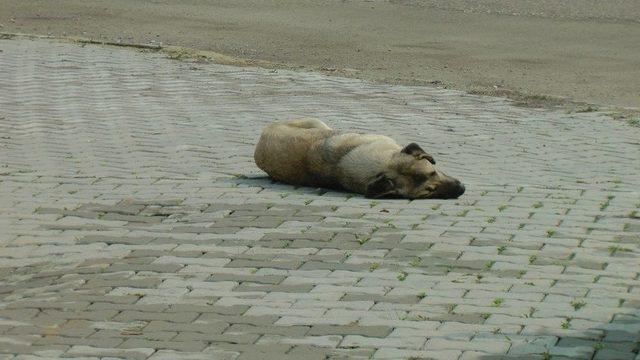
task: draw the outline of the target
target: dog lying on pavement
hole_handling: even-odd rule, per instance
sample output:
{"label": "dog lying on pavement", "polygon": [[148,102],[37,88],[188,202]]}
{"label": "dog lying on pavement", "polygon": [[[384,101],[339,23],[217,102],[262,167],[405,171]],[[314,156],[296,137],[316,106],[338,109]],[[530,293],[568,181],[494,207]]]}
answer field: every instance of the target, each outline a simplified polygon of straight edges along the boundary
{"label": "dog lying on pavement", "polygon": [[415,143],[411,143],[403,148],[390,138],[383,135],[344,133],[333,130],[319,119],[304,118],[285,122],[272,123],[264,129],[255,150],[254,157],[257,166],[274,179],[288,184],[336,189],[340,188],[359,193],[371,198],[390,197],[400,197],[412,199],[448,199],[457,198],[464,193],[465,187],[456,179],[447,175],[436,169],[434,159]]}

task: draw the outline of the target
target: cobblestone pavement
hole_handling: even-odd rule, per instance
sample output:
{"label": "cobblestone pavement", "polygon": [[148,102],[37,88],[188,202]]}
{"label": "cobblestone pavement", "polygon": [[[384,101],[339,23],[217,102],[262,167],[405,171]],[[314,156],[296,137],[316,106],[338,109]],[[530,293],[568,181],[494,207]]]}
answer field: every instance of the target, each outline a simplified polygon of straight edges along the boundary
{"label": "cobblestone pavement", "polygon": [[[515,358],[639,359],[640,321],[640,128],[612,120],[598,112],[571,114],[513,107],[508,101],[435,88],[374,85],[359,81],[312,74],[234,67],[169,60],[161,53],[19,38],[0,41],[0,354],[0,359],[82,358],[175,359],[244,359],[403,358],[476,359]],[[468,192],[456,201],[369,200],[352,194],[276,184],[265,178],[252,161],[253,145],[264,124],[297,116],[317,116],[336,128],[388,134],[403,143],[416,141],[435,156],[443,170],[464,180]]]}

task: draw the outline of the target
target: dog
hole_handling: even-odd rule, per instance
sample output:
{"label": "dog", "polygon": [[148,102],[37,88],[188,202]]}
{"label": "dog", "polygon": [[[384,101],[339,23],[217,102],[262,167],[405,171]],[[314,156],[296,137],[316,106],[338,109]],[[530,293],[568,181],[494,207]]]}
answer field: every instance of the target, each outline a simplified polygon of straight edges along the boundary
{"label": "dog", "polygon": [[335,131],[318,119],[310,118],[303,118],[284,122],[276,122],[269,125],[263,130],[254,152],[254,159],[258,167],[264,171],[273,179],[293,185],[339,189],[343,189],[362,194],[369,198],[396,197],[412,199],[456,199],[465,192],[465,187],[461,182],[435,168],[435,159],[414,142],[402,147],[392,139],[384,135],[346,133]]}

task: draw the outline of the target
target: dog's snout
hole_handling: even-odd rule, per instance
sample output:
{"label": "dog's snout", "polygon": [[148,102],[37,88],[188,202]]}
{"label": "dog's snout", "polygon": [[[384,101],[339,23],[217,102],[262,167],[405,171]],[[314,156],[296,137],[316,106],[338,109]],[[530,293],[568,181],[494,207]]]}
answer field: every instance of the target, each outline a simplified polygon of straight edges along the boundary
{"label": "dog's snout", "polygon": [[456,181],[456,188],[454,194],[454,198],[458,198],[460,196],[464,194],[465,190],[466,190],[464,185],[459,181]]}
{"label": "dog's snout", "polygon": [[448,199],[454,199],[460,197],[465,191],[465,186],[461,182],[457,180],[453,180],[443,185],[434,193],[430,196],[431,198]]}

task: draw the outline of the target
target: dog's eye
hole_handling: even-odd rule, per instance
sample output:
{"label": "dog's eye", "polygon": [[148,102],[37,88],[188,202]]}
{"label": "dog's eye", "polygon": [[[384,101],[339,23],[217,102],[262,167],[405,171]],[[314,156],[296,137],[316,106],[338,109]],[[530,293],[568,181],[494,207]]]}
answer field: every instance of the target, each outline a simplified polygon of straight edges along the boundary
{"label": "dog's eye", "polygon": [[428,176],[424,174],[414,174],[411,176],[414,183],[419,184],[424,182],[427,180]]}

